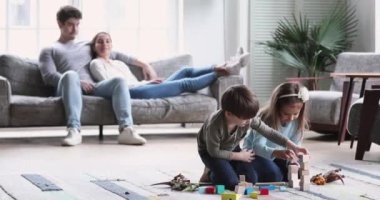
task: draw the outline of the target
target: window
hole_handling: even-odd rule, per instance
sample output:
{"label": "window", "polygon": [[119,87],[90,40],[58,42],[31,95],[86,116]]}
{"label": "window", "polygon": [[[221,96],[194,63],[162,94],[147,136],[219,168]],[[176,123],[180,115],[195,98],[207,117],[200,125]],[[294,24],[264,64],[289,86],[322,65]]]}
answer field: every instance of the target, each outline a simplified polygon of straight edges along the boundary
{"label": "window", "polygon": [[61,6],[70,4],[79,8],[83,14],[83,18],[81,22],[79,38],[89,40],[99,31],[105,31],[110,33],[112,37],[114,45],[114,49],[146,59],[150,60],[169,55],[174,54],[179,52],[179,15],[180,17],[179,5],[181,1],[173,0],[114,0],[110,1],[104,0],[56,0],[52,1],[44,0],[0,0],[0,42],[5,45],[0,45],[0,52],[9,53],[32,58],[37,58],[40,50],[44,47],[49,45],[54,41],[58,39],[60,33],[56,21],[56,12]]}

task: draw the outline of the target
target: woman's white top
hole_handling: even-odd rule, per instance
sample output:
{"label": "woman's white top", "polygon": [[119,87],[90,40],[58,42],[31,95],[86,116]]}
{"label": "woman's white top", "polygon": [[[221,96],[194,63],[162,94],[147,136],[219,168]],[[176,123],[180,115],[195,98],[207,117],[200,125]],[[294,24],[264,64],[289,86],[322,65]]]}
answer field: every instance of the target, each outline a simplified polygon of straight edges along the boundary
{"label": "woman's white top", "polygon": [[127,65],[123,62],[118,60],[110,60],[108,61],[102,58],[96,58],[91,61],[90,66],[90,71],[93,77],[97,82],[109,79],[115,78],[117,77],[126,79],[130,88],[145,84],[146,84],[146,81],[138,81]]}

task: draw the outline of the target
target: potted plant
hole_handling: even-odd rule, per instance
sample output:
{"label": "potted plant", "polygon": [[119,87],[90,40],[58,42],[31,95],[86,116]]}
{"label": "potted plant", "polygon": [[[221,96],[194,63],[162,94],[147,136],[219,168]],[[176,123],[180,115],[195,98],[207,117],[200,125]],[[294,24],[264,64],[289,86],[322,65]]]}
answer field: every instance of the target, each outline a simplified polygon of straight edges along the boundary
{"label": "potted plant", "polygon": [[278,26],[273,35],[273,40],[259,43],[267,47],[267,52],[280,62],[286,66],[294,67],[298,69],[298,77],[303,76],[312,77],[307,84],[310,89],[317,89],[318,78],[321,72],[331,72],[330,66],[336,62],[336,58],[338,54],[351,47],[353,40],[356,35],[358,21],[355,14],[355,9],[349,6],[341,7],[336,6],[332,13],[317,24],[312,25],[307,17],[300,14],[298,18],[293,14],[293,20],[284,19],[279,22]]}

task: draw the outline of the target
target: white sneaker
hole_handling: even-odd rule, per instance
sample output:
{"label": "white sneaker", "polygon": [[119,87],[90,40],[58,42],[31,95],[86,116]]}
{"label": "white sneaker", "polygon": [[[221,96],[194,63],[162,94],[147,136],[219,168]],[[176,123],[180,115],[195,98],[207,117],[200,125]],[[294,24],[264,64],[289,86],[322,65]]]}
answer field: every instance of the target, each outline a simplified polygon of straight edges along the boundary
{"label": "white sneaker", "polygon": [[226,65],[227,71],[228,71],[230,75],[239,75],[240,73],[240,69],[245,66],[248,65],[249,61],[249,53],[246,53],[242,47],[239,47],[235,56],[231,57],[229,61],[227,61]]}
{"label": "white sneaker", "polygon": [[136,145],[143,145],[147,142],[145,138],[141,137],[138,133],[136,133],[132,127],[125,127],[120,133],[118,137],[118,142],[119,144]]}
{"label": "white sneaker", "polygon": [[74,146],[82,143],[82,137],[79,130],[76,128],[68,128],[67,131],[68,131],[68,135],[62,140],[62,146]]}

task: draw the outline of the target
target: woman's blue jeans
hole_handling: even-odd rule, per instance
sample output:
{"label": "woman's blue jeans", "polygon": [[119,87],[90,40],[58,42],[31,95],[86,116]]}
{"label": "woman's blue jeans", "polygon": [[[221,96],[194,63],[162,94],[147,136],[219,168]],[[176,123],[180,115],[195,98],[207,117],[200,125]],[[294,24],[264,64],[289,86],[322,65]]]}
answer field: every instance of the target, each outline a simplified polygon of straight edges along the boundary
{"label": "woman's blue jeans", "polygon": [[273,160],[269,159],[259,156],[256,155],[254,160],[252,162],[252,166],[257,176],[258,182],[274,182],[287,181],[287,171],[288,161],[281,159],[275,159]]}
{"label": "woman's blue jeans", "polygon": [[[131,113],[131,102],[129,90],[128,85],[125,79],[119,78],[115,78],[106,80],[99,82],[95,84],[95,88],[93,93],[88,95],[104,97],[104,98],[111,99],[114,112],[118,121],[119,127],[120,128],[133,125],[133,119]],[[78,73],[74,71],[68,71],[64,73],[59,81],[56,93],[56,96],[61,96],[63,102],[67,120],[67,127],[79,129],[81,125],[80,121],[82,108],[82,91],[80,83],[80,79]]]}
{"label": "woman's blue jeans", "polygon": [[130,87],[130,92],[131,98],[136,99],[163,98],[177,96],[185,92],[195,92],[208,86],[212,84],[216,80],[217,76],[215,69],[215,65],[207,67],[184,67],[174,73],[164,81],[159,84],[148,84],[131,88]]}
{"label": "woman's blue jeans", "polygon": [[[213,184],[218,184],[225,185],[226,188],[233,191],[235,187],[239,182],[239,175],[245,175],[246,181],[251,182],[254,184],[257,182],[257,178],[251,163],[241,161],[229,160],[218,158],[211,157],[206,150],[204,151],[199,151],[199,154],[202,160],[206,167],[210,169],[210,173],[209,176]],[[240,152],[241,150],[239,146],[233,152]]]}

